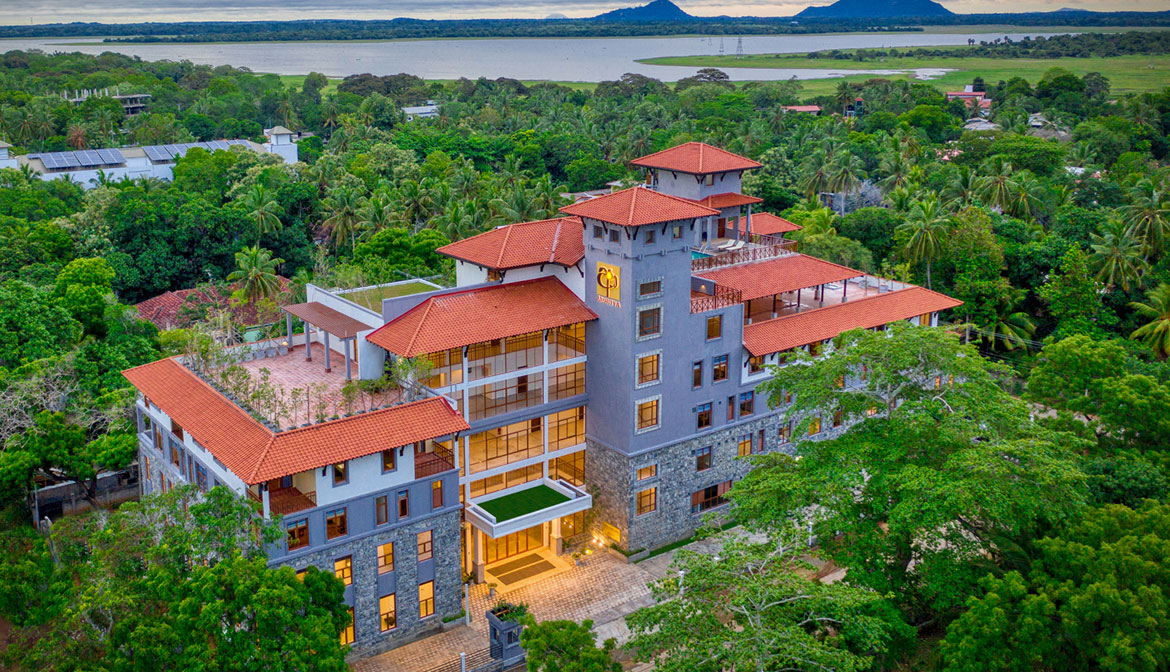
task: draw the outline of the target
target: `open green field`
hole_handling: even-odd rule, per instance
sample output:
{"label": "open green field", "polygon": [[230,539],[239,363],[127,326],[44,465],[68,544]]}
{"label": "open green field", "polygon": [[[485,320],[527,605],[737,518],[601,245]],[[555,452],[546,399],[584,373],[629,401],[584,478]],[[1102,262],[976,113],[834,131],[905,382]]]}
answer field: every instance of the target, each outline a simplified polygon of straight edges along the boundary
{"label": "open green field", "polygon": [[[800,54],[759,54],[737,58],[731,55],[666,57],[642,60],[645,64],[725,68],[801,68],[845,71],[850,70],[908,70],[920,68],[935,68],[952,70],[928,81],[942,90],[959,89],[977,75],[990,83],[1019,76],[1034,82],[1052,67],[1060,67],[1079,75],[1097,71],[1110,80],[1114,94],[1161,90],[1170,84],[1170,55],[1131,55],[1103,58],[1013,59],[941,57],[927,58],[910,57],[860,62],[834,59],[809,59]],[[821,80],[802,80],[806,95],[817,95],[834,90],[841,79],[848,81],[863,81],[876,75],[861,74]],[[885,76],[890,79],[910,79],[913,73]]]}
{"label": "open green field", "polygon": [[494,499],[479,503],[479,506],[496,518],[497,523],[502,522],[568,501],[568,497],[544,485],[534,487]]}

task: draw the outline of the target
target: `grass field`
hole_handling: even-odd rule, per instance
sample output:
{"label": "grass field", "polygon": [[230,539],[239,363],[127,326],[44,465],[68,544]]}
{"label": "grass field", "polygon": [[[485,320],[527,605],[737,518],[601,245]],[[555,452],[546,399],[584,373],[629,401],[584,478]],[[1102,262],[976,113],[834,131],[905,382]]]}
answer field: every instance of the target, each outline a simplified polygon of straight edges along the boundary
{"label": "grass field", "polygon": [[569,500],[568,497],[544,485],[538,486],[477,504],[482,508],[495,517],[497,523],[513,519]]}
{"label": "grass field", "polygon": [[[943,90],[954,90],[969,82],[976,74],[991,83],[1019,76],[1034,82],[1050,68],[1059,67],[1080,75],[1090,72],[1099,72],[1110,80],[1114,94],[1160,90],[1170,84],[1170,55],[1131,55],[1107,58],[1009,59],[948,57],[940,58],[922,58],[912,57],[860,62],[831,59],[809,59],[800,54],[759,54],[737,58],[731,55],[666,57],[642,60],[645,64],[724,68],[800,68],[838,70],[909,70],[919,68],[939,68],[952,70],[928,82]],[[876,75],[860,74],[839,78],[816,80],[802,80],[805,95],[817,95],[834,90],[839,81],[863,81]],[[884,76],[890,79],[912,79],[912,73]]]}

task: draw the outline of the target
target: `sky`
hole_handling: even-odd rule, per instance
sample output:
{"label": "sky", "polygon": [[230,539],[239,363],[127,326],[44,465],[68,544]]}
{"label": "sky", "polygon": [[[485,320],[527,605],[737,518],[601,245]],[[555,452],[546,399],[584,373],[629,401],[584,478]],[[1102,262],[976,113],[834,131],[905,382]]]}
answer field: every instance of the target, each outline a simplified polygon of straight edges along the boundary
{"label": "sky", "polygon": [[[648,0],[588,0],[573,2],[549,0],[511,0],[505,3],[486,0],[254,0],[250,3],[234,0],[42,0],[0,0],[0,21],[1,25],[68,22],[108,22],[242,20],[273,19],[284,20],[337,18],[356,19],[383,19],[406,17],[430,19],[453,18],[541,18],[556,12],[572,18],[590,16],[612,9],[644,3]],[[1048,11],[1068,7],[1107,11],[1157,11],[1170,9],[1170,0],[1018,0],[1008,3],[1003,0],[943,0],[942,5],[957,13]],[[685,11],[697,16],[790,16],[810,5],[829,5],[833,0],[674,0]]]}

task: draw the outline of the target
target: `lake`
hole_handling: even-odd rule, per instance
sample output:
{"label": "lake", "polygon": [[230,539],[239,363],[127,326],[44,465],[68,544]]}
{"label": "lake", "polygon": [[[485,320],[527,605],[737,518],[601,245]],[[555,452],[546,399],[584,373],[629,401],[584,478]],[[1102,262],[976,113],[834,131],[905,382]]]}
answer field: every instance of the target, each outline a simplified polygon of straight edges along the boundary
{"label": "lake", "polygon": [[[67,44],[82,41],[77,38],[0,39],[0,52],[12,50],[78,51],[93,54],[110,51],[139,56],[148,60],[189,60],[198,64],[243,66],[259,72],[295,75],[316,71],[335,78],[365,72],[381,75],[404,72],[428,79],[487,78],[508,77],[517,79],[594,82],[616,79],[629,71],[671,82],[696,73],[697,67],[643,65],[635,60],[655,57],[720,54],[736,54],[738,37],[541,38],[457,39],[354,42],[271,42],[208,44]],[[795,53],[831,49],[963,45],[970,37],[978,41],[1005,37],[1005,33],[956,33],[862,33],[831,35],[743,36],[743,53]],[[817,79],[840,76],[843,72],[826,69],[787,69],[723,68],[733,80]],[[847,74],[889,74],[911,71],[925,78],[938,70],[849,70]],[[1012,40],[1054,33],[1007,33]]]}

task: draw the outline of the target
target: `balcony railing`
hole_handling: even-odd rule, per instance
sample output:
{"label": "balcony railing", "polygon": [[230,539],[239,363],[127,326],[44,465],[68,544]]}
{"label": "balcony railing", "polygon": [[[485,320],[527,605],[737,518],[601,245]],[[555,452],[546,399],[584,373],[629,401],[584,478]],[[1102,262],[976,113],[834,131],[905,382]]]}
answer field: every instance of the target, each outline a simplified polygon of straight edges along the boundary
{"label": "balcony railing", "polygon": [[692,295],[691,302],[691,313],[696,314],[737,304],[742,302],[742,292],[736,289],[715,284],[713,295]]}
{"label": "balcony railing", "polygon": [[416,452],[414,463],[415,479],[423,478],[455,468],[455,460],[453,451],[440,443],[433,443],[433,452]]}
{"label": "balcony railing", "polygon": [[722,267],[757,261],[761,261],[785,256],[795,253],[796,241],[775,238],[768,235],[771,240],[770,244],[755,245],[731,252],[719,252],[715,250],[702,251],[705,255],[711,252],[712,256],[692,259],[692,272],[700,272]]}

